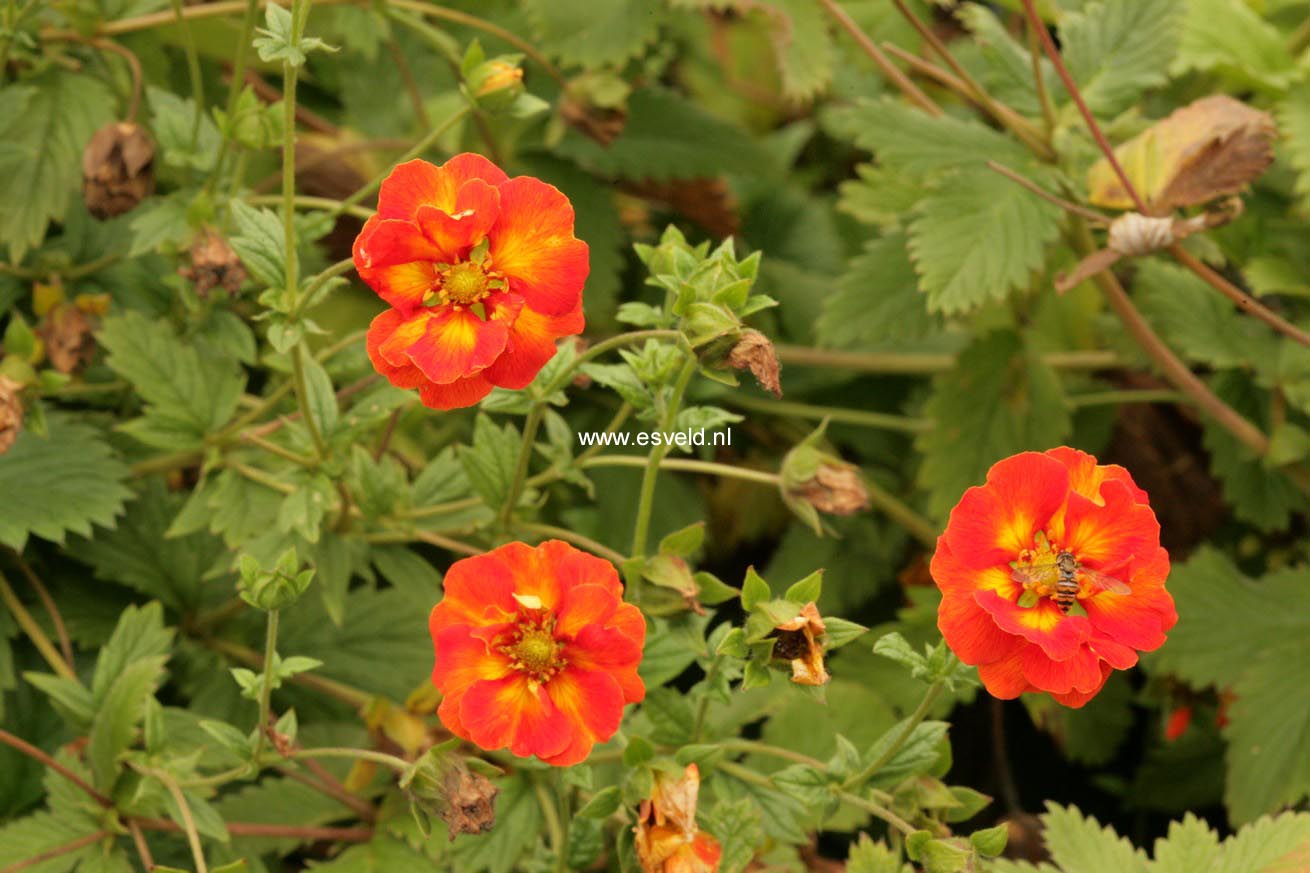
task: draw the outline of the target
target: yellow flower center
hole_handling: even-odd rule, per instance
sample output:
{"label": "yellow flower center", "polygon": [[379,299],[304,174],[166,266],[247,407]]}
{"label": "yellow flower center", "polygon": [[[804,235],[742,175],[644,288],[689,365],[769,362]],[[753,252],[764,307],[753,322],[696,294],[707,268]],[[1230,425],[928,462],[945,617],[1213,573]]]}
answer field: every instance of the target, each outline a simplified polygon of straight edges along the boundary
{"label": "yellow flower center", "polygon": [[490,280],[480,263],[464,262],[455,265],[443,271],[441,288],[439,292],[442,302],[463,305],[470,305],[483,299],[490,292]]}
{"label": "yellow flower center", "polygon": [[514,668],[528,674],[534,680],[544,682],[561,670],[567,663],[562,656],[563,644],[554,636],[554,617],[548,615],[543,618],[531,617],[522,617],[517,625],[505,636],[503,644],[499,647],[500,651],[509,657]]}

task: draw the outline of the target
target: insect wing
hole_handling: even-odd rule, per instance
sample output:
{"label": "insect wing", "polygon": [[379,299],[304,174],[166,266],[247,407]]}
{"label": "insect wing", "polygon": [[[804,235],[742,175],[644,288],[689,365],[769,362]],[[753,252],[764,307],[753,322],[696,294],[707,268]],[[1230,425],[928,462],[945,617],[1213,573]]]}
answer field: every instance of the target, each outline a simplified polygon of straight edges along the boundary
{"label": "insect wing", "polygon": [[1049,587],[1053,587],[1058,576],[1058,568],[1055,560],[1040,562],[1035,562],[1025,567],[1016,567],[1012,569],[1011,578],[1015,581],[1025,585],[1045,585]]}
{"label": "insect wing", "polygon": [[1128,595],[1132,593],[1132,589],[1126,584],[1120,580],[1097,571],[1080,567],[1079,571],[1082,581],[1086,582],[1095,592],[1105,591],[1117,595]]}

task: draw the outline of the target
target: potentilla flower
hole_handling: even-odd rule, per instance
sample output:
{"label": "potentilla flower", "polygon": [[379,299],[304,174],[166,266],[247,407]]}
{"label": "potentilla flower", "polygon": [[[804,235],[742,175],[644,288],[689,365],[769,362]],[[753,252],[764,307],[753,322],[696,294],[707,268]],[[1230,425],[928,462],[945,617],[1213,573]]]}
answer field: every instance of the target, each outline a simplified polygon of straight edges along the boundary
{"label": "potentilla flower", "polygon": [[1178,618],[1172,598],[1164,588],[1170,557],[1159,543],[1159,525],[1145,495],[1122,466],[1098,464],[1093,456],[1064,446],[1044,453],[1024,452],[993,465],[983,486],[970,488],[952,511],[931,564],[931,574],[943,593],[938,624],[948,645],[963,662],[976,665],[984,685],[996,697],[1010,699],[1026,692],[1045,691],[1062,704],[1078,708],[1098,693],[1112,670],[1132,668],[1140,651],[1156,650]]}
{"label": "potentilla flower", "polygon": [[696,822],[699,782],[698,765],[688,764],[680,779],[661,773],[656,775],[651,798],[641,802],[635,834],[635,850],[643,873],[713,873],[718,870],[722,847],[712,835],[699,830]]}
{"label": "potentilla flower", "polygon": [[776,627],[772,635],[775,639],[774,656],[789,662],[792,668],[792,682],[803,685],[820,686],[826,684],[831,680],[825,664],[823,639],[826,633],[826,628],[815,603],[809,602],[802,607],[800,614]]}
{"label": "potentilla flower", "polygon": [[381,185],[377,214],[369,219],[354,243],[353,260],[361,278],[393,307],[374,319],[367,336],[368,353],[377,371],[399,388],[419,388],[422,402],[432,408],[447,409],[474,405],[496,386],[523,389],[554,354],[558,338],[580,333],[584,326],[581,293],[589,268],[587,244],[574,238],[574,212],[567,198],[554,187],[532,177],[511,178],[484,157],[466,152],[439,167],[418,159],[397,166]]}
{"label": "potentilla flower", "polygon": [[637,607],[622,602],[622,587],[612,564],[559,541],[548,541],[536,547],[516,542],[452,564],[444,579],[445,598],[431,611],[430,628],[437,656],[432,681],[444,696],[437,713],[450,732],[488,750],[508,747],[516,756],[535,756],[552,765],[569,766],[585,760],[595,743],[607,741],[618,729],[625,704],[642,701],[646,689],[637,672],[645,637],[645,621]]}

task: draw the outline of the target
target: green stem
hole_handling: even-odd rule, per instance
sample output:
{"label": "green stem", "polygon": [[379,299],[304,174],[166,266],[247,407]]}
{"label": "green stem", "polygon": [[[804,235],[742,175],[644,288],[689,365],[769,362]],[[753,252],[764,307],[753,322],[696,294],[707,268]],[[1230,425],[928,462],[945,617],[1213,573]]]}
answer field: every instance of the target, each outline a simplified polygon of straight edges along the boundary
{"label": "green stem", "polygon": [[617,551],[587,536],[565,528],[547,524],[532,522],[516,522],[514,527],[523,531],[566,541],[585,549],[605,558],[615,564],[620,565],[628,559]]}
{"label": "green stem", "polygon": [[325,747],[319,748],[297,750],[292,752],[290,757],[294,759],[305,759],[325,757],[348,758],[368,761],[386,766],[401,774],[410,768],[410,763],[399,757],[378,751],[343,747]]}
{"label": "green stem", "polygon": [[[406,153],[395,160],[394,164],[400,164],[420,156],[435,144],[445,133],[471,112],[470,106],[464,106],[453,114],[412,146]],[[372,180],[340,202],[330,211],[334,214],[339,214],[354,206],[377,190],[391,172],[390,167],[375,176]]]}
{"label": "green stem", "polygon": [[[331,279],[345,274],[354,269],[353,258],[347,258],[333,264],[319,273],[307,284],[304,295],[300,301],[299,310],[307,310],[313,307],[317,301],[316,298],[321,289],[325,287]],[[293,316],[299,313],[293,312]]]}
{"label": "green stem", "polygon": [[178,807],[183,826],[196,868],[196,873],[208,873],[201,840],[188,802],[180,787],[171,775],[161,770],[137,767],[140,772],[161,782],[169,792]]}
{"label": "green stem", "polygon": [[193,149],[197,142],[202,118],[205,111],[204,88],[194,36],[183,10],[183,0],[170,0],[175,21],[182,33],[184,49],[187,60],[188,71],[195,107],[190,140]]}
{"label": "green stem", "polygon": [[317,459],[302,455],[264,438],[252,432],[246,432],[242,434],[242,439],[268,452],[298,465],[311,469],[315,468],[319,465]]}
{"label": "green stem", "polygon": [[0,573],[0,598],[6,605],[16,621],[57,676],[80,684],[80,680],[72,668],[60,655],[58,651],[40,626],[24,606],[2,573]]}
{"label": "green stem", "polygon": [[[778,345],[775,351],[783,364],[850,370],[868,373],[918,375],[949,371],[955,367],[956,358],[954,354],[876,352],[872,353],[851,352],[800,346]],[[1072,351],[1051,353],[1042,356],[1043,362],[1050,366],[1063,369],[1097,370],[1112,369],[1124,366],[1125,362],[1111,351]]]}
{"label": "green stem", "polygon": [[781,416],[791,416],[813,420],[829,419],[835,422],[906,433],[919,433],[929,430],[933,425],[931,420],[870,411],[775,400],[735,394],[722,398],[729,404],[740,408],[768,413]]}
{"label": "green stem", "polygon": [[[248,0],[242,20],[241,34],[237,41],[225,111],[227,123],[232,125],[235,121],[234,114],[244,81],[249,49],[252,44],[254,31],[261,0]],[[212,190],[218,179],[232,142],[229,136],[224,136],[220,144],[219,152],[215,162],[215,171],[206,182],[206,190]],[[239,159],[233,185],[239,185],[245,162]]]}
{"label": "green stem", "polygon": [[556,802],[542,778],[534,775],[532,779],[534,792],[547,827],[551,848],[556,857],[555,870],[559,873],[567,870],[567,846],[564,828],[558,811]]}
{"label": "green stem", "polygon": [[274,663],[276,658],[276,646],[279,624],[279,609],[270,609],[267,614],[266,636],[263,669],[263,681],[260,691],[256,741],[253,757],[257,762],[265,744],[269,718]]}
{"label": "green stem", "polygon": [[901,729],[888,746],[877,758],[861,771],[846,780],[841,787],[848,789],[862,784],[867,781],[892,759],[910,737],[919,724],[924,720],[933,705],[944,689],[945,679],[938,679],[929,686],[919,704],[904,723]]}
{"label": "green stem", "polygon": [[834,792],[837,798],[844,802],[867,812],[896,828],[906,835],[915,832],[916,828],[888,809],[875,801],[861,797],[848,791],[840,790]]}
{"label": "green stem", "polygon": [[533,403],[526,418],[514,474],[498,516],[498,524],[501,529],[507,528],[518,503],[530,465],[536,436],[546,409],[546,400],[539,399]]}
{"label": "green stem", "polygon": [[1124,390],[1111,390],[1072,395],[1068,399],[1075,408],[1103,405],[1115,405],[1135,403],[1186,403],[1189,399],[1183,393],[1172,389],[1126,389]]}
{"label": "green stem", "polygon": [[[329,211],[334,215],[346,214],[366,220],[374,215],[376,210],[366,207],[348,204],[343,201],[330,198],[302,195],[297,195],[294,199],[293,206],[300,209]],[[250,205],[281,205],[285,202],[281,195],[261,195],[248,196],[247,201]]]}
{"label": "green stem", "polygon": [[[668,447],[663,445],[652,448],[646,463],[641,484],[631,554],[635,557],[644,556],[647,544],[655,489],[659,468]],[[671,428],[681,405],[683,396],[697,368],[697,361],[693,355],[689,355],[674,385],[670,398],[661,418],[662,429],[666,431]]]}
{"label": "green stem", "polygon": [[[700,473],[744,480],[776,487],[781,479],[778,474],[714,462],[691,459],[680,459],[660,458],[656,466],[668,470]],[[579,466],[585,469],[599,467],[630,467],[647,468],[651,462],[649,456],[631,455],[600,455],[581,462]]]}
{"label": "green stem", "polygon": [[749,739],[732,738],[720,742],[719,746],[726,750],[773,757],[812,767],[825,773],[828,769],[825,762],[807,755],[785,748]]}
{"label": "green stem", "polygon": [[574,360],[570,366],[560,373],[542,391],[543,396],[548,397],[571,380],[575,372],[583,365],[602,356],[612,350],[650,339],[670,339],[685,342],[682,335],[679,331],[668,329],[653,329],[627,332],[613,336],[588,348]]}
{"label": "green stem", "polygon": [[328,448],[310,407],[307,383],[304,366],[304,348],[303,343],[299,343],[293,349],[291,359],[295,392],[303,421],[314,445],[317,458],[325,458],[328,453]]}
{"label": "green stem", "polygon": [[871,504],[902,526],[923,545],[930,549],[935,549],[938,535],[938,528],[926,518],[867,477],[862,477]]}

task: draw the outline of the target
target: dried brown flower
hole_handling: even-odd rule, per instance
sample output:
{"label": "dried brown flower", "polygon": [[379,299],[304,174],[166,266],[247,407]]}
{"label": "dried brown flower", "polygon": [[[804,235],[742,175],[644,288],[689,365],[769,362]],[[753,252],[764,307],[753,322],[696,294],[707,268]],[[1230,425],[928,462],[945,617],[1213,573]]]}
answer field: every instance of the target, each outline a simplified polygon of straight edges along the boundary
{"label": "dried brown flower", "polygon": [[696,820],[699,786],[699,773],[697,764],[688,764],[680,779],[661,773],[656,775],[651,798],[640,803],[634,843],[639,864],[643,873],[713,873],[718,869],[722,848],[714,837],[698,828]]}
{"label": "dried brown flower", "polygon": [[749,368],[761,387],[778,397],[782,397],[782,390],[779,377],[780,367],[774,347],[768,337],[756,330],[748,329],[743,331],[739,340],[729,353],[728,362],[733,368],[740,370]]}
{"label": "dried brown flower", "polygon": [[818,686],[827,684],[831,678],[825,667],[823,639],[826,629],[815,603],[809,602],[803,606],[799,615],[778,625],[771,635],[775,639],[774,657],[791,662],[793,683],[805,685]]}
{"label": "dried brown flower", "polygon": [[179,268],[179,274],[195,284],[196,293],[204,298],[214,287],[221,287],[234,297],[247,276],[239,258],[224,238],[213,230],[207,230],[190,248],[191,266]]}
{"label": "dried brown flower", "polygon": [[24,412],[19,395],[22,385],[0,375],[0,454],[7,452],[14,444],[22,428]]}
{"label": "dried brown flower", "polygon": [[65,374],[73,374],[89,364],[95,355],[96,345],[92,332],[93,328],[91,321],[75,303],[60,303],[47,312],[37,330],[44,344],[46,355],[51,365],[58,371]]}
{"label": "dried brown flower", "polygon": [[829,461],[820,465],[812,478],[798,487],[794,493],[820,511],[825,513],[842,516],[852,515],[869,507],[868,491],[854,465]]}
{"label": "dried brown flower", "polygon": [[155,150],[154,142],[141,127],[131,122],[111,122],[97,130],[85,148],[82,160],[84,202],[89,212],[98,219],[115,217],[131,210],[154,191],[153,161]]}
{"label": "dried brown flower", "polygon": [[447,823],[449,836],[452,841],[460,833],[481,834],[491,830],[495,824],[495,798],[500,790],[488,779],[482,775],[463,768],[449,770],[446,781],[446,792],[448,804],[440,816]]}

